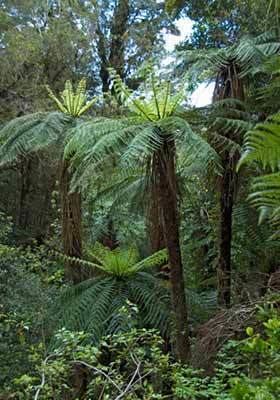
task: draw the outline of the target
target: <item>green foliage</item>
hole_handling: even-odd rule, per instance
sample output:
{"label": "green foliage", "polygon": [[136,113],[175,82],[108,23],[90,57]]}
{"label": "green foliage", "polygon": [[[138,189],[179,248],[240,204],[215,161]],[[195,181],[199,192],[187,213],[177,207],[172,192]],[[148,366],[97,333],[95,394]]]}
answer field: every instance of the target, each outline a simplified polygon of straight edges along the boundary
{"label": "green foliage", "polygon": [[[58,2],[45,2],[40,0],[32,2],[28,0],[24,0],[16,3],[12,0],[8,0],[2,5],[0,20],[3,35],[1,42],[3,49],[0,65],[2,73],[0,81],[1,99],[1,119],[6,120],[25,114],[49,109],[49,102],[46,96],[45,84],[50,85],[54,91],[62,91],[65,80],[70,80],[76,83],[84,76],[88,77],[93,87],[96,82],[92,77],[92,69],[87,66],[91,61],[92,55],[90,41],[90,35],[76,23],[77,13],[71,13],[69,9],[64,11],[59,9]],[[51,9],[47,10],[49,5]]]}
{"label": "green foliage", "polygon": [[86,80],[82,79],[77,86],[76,93],[74,93],[71,81],[66,81],[64,90],[61,95],[62,102],[55,96],[53,92],[49,86],[47,86],[47,90],[50,98],[56,103],[61,112],[68,114],[73,117],[78,117],[85,113],[94,103],[97,99],[93,99],[90,101],[86,102]]}
{"label": "green foliage", "polygon": [[99,244],[87,252],[92,261],[76,260],[90,272],[94,277],[65,290],[58,305],[59,311],[60,326],[76,331],[81,330],[91,333],[96,341],[106,334],[126,330],[130,322],[124,316],[122,310],[126,305],[127,300],[138,307],[140,314],[135,316],[137,325],[158,328],[165,336],[168,332],[170,327],[169,316],[169,292],[160,279],[147,270],[162,264],[167,261],[166,251],[162,250],[140,261],[138,252],[135,248],[110,250]]}
{"label": "green foliage", "polygon": [[[105,399],[124,397],[131,400],[150,399],[162,400],[169,397],[188,400],[251,400],[263,399],[276,400],[279,396],[279,354],[280,336],[279,310],[270,308],[268,304],[259,310],[259,316],[263,321],[263,328],[255,332],[253,328],[248,327],[246,331],[248,336],[244,340],[228,342],[221,351],[216,362],[214,374],[208,376],[201,370],[197,370],[189,366],[174,363],[171,357],[163,352],[163,341],[155,330],[136,329],[132,327],[125,333],[120,333],[104,337],[97,348],[91,343],[92,335],[81,332],[72,332],[62,329],[56,335],[56,347],[46,355],[42,351],[41,347],[34,347],[30,355],[30,360],[33,365],[33,372],[15,378],[14,387],[18,397],[28,400],[36,395],[43,400],[58,398],[64,393],[89,397]],[[78,388],[73,382],[73,374],[78,374],[81,380]]]}
{"label": "green foliage", "polygon": [[249,327],[246,331],[249,337],[241,345],[241,349],[244,359],[242,361],[248,365],[247,373],[231,380],[231,394],[235,400],[245,400],[249,398],[253,400],[263,399],[275,400],[279,398],[280,394],[280,362],[279,358],[280,344],[280,325],[279,312],[271,312],[269,318],[263,323],[264,329],[263,334],[255,333],[253,329]]}
{"label": "green foliage", "polygon": [[263,308],[259,314],[265,321],[263,324],[264,332],[255,334],[253,328],[248,327],[246,330],[248,338],[240,341],[231,341],[227,343],[219,354],[215,367],[215,374],[211,377],[203,375],[203,371],[187,368],[175,369],[174,374],[174,392],[179,399],[187,399],[198,400],[202,399],[213,400],[249,400],[265,399],[274,400],[278,399],[280,393],[279,384],[280,375],[279,364],[280,327],[279,310],[268,310],[268,312]]}
{"label": "green foliage", "polygon": [[185,47],[198,49],[226,47],[235,42],[243,36],[248,35],[256,36],[266,30],[273,28],[278,29],[279,11],[279,0],[269,0],[264,3],[262,0],[222,0],[166,0],[165,3],[168,10],[176,15],[181,11],[181,14],[190,18],[193,23],[192,34],[184,42]]}
{"label": "green foliage", "polygon": [[264,171],[271,171],[272,173],[254,179],[252,189],[253,193],[249,197],[251,201],[260,211],[260,221],[269,217],[272,223],[275,224],[276,230],[275,236],[278,235],[277,230],[280,220],[280,173],[278,172],[280,168],[280,123],[279,114],[269,117],[265,123],[257,125],[254,130],[250,131],[246,134],[244,146],[244,152],[239,164],[239,166],[245,163],[251,163],[255,162],[261,166]]}
{"label": "green foliage", "polygon": [[[233,161],[230,166],[232,175],[243,145],[244,150],[240,163],[249,165],[234,183],[235,187],[231,244],[231,296],[233,304],[258,298],[267,287],[277,287],[279,248],[278,238],[280,222],[279,50],[279,0],[260,1],[244,0],[169,0],[164,3],[150,0],[90,1],[0,0],[1,54],[0,191],[4,188],[0,204],[0,371],[1,397],[28,400],[78,399],[119,400],[161,399],[210,400],[276,400],[280,397],[279,352],[279,310],[261,309],[262,321],[247,329],[247,338],[226,343],[213,366],[211,376],[188,365],[176,364],[173,359],[171,296],[170,270],[165,249],[144,259],[149,252],[149,207],[154,199],[156,209],[161,198],[152,199],[159,172],[153,162],[165,163],[165,148],[172,143],[178,184],[174,186],[166,172],[166,181],[174,189],[180,210],[176,224],[180,229],[181,249],[184,268],[184,284],[188,307],[188,319],[193,347],[207,325],[197,328],[217,312],[216,290],[220,216],[219,211],[220,185],[225,153]],[[70,166],[69,175],[74,177],[69,193],[82,189],[83,213],[83,259],[64,258],[80,267],[82,283],[66,286],[60,263],[53,260],[53,255],[61,245],[59,225],[47,205],[51,200],[58,164],[63,155]],[[162,66],[164,33],[178,31],[164,11],[164,7],[176,19],[180,13],[193,19],[193,33],[176,59],[180,67],[164,72]],[[238,88],[240,100],[227,99],[201,109],[187,107],[185,80],[179,76],[190,76],[189,88],[218,74],[214,100],[234,94]],[[29,229],[31,217],[38,229],[38,242],[47,241],[47,247],[39,246],[6,216]],[[96,118],[81,117],[96,100],[87,101],[94,93],[107,93],[96,103]],[[46,187],[40,199],[41,218],[34,212],[38,188]],[[158,228],[168,235],[163,216],[158,212]],[[119,247],[111,250],[99,244],[92,246],[98,240]],[[261,220],[269,219],[271,224],[257,225],[258,209]],[[52,100],[61,112],[48,112]],[[31,245],[17,248],[13,244],[17,240]],[[245,333],[238,331],[238,337],[245,338]],[[155,56],[151,63],[146,61],[151,55]],[[262,32],[267,23],[271,29]],[[57,199],[56,214],[61,205]],[[57,326],[63,328],[54,335]],[[195,354],[196,360],[204,355]]]}
{"label": "green foliage", "polygon": [[[123,397],[132,400],[139,400],[144,398],[155,399],[165,398],[159,393],[161,388],[165,386],[168,379],[168,355],[164,355],[162,351],[162,340],[154,330],[139,330],[133,329],[126,333],[105,337],[98,349],[91,344],[85,344],[85,340],[88,336],[81,332],[74,333],[64,330],[60,331],[56,334],[57,348],[44,359],[38,349],[32,357],[38,371],[36,375],[24,375],[15,380],[18,397],[26,400],[33,399],[34,394],[43,400],[58,398],[64,393],[77,395],[77,388],[71,386],[71,375],[80,369],[85,372],[86,385],[80,394],[89,398],[100,398],[104,399]],[[45,377],[40,384],[40,375]]]}
{"label": "green foliage", "polygon": [[265,123],[259,124],[252,130],[247,133],[245,138],[244,149],[244,153],[240,162],[240,164],[245,163],[249,163],[253,161],[257,162],[261,165],[264,170],[268,168],[273,171],[277,171],[280,167],[279,168],[280,152],[280,114],[277,114],[268,118]]}
{"label": "green foliage", "polygon": [[41,113],[32,114],[17,118],[6,124],[0,133],[0,150],[1,164],[3,164],[16,161],[20,156],[24,157],[31,153],[35,153],[51,145],[62,145],[64,138],[64,132],[72,121],[65,115],[59,112]]}
{"label": "green foliage", "polygon": [[[57,296],[58,292],[56,285],[50,284],[50,277],[58,271],[58,267],[55,263],[48,259],[48,255],[44,248],[30,248],[24,249],[0,245],[0,252],[0,366],[0,388],[10,384],[13,378],[29,370],[30,364],[28,358],[28,354],[32,346],[40,342],[43,347],[50,333],[48,324],[46,324],[45,317],[49,308],[52,307]],[[55,316],[51,316],[52,321]]]}
{"label": "green foliage", "polygon": [[0,247],[2,243],[3,244],[5,244],[9,239],[10,234],[11,236],[13,226],[12,225],[12,219],[11,217],[7,217],[4,213],[0,212]]}

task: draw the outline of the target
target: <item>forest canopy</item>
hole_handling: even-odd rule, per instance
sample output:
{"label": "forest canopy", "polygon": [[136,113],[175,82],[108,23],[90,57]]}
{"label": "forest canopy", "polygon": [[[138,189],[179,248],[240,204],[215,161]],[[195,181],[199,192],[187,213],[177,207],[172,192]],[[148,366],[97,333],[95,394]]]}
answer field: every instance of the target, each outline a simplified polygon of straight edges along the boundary
{"label": "forest canopy", "polygon": [[[0,70],[0,399],[33,400],[181,400],[279,400],[280,394],[280,0],[274,0],[165,0],[0,0]],[[201,107],[194,101],[198,89],[205,98]],[[172,50],[167,49],[167,37],[174,39]]]}

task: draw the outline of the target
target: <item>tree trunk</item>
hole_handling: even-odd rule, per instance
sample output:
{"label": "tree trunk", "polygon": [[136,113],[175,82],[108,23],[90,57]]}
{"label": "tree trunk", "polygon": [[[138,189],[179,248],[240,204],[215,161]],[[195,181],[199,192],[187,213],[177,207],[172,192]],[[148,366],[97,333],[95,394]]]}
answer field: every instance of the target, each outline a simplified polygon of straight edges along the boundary
{"label": "tree trunk", "polygon": [[31,183],[31,158],[26,158],[28,159],[23,159],[21,164],[20,166],[21,184],[19,200],[18,214],[18,218],[17,222],[18,226],[21,231],[25,232],[27,226],[28,216],[28,212],[29,208],[27,202],[28,204],[28,195],[30,191]]}
{"label": "tree trunk", "polygon": [[[63,161],[62,166],[60,186],[61,191],[62,223],[62,237],[64,254],[69,257],[80,258],[82,257],[82,226],[81,222],[82,218],[81,213],[81,194],[77,192],[70,193],[70,180],[71,178],[69,168],[69,161]],[[65,264],[65,275],[68,280],[75,284],[81,282],[83,279],[82,267],[79,263],[68,259]]]}
{"label": "tree trunk", "polygon": [[[236,151],[231,154],[228,150],[224,151],[220,149],[216,150],[221,153],[221,156],[224,170],[221,182],[220,205],[220,229],[219,256],[217,270],[218,293],[217,298],[219,306],[230,307],[231,301],[231,256],[232,234],[232,214],[235,195],[237,178],[236,169],[237,160],[239,156]],[[213,98],[213,102],[231,98],[240,100],[244,100],[244,87],[243,82],[239,76],[240,70],[239,66],[233,60],[229,60],[228,64],[223,66],[217,75]],[[224,136],[234,141],[236,139],[236,131],[231,137],[231,132],[227,132]],[[225,133],[220,132],[221,136]]]}
{"label": "tree trunk", "polygon": [[162,150],[154,156],[153,164],[153,168],[155,172],[158,184],[159,198],[160,207],[162,215],[165,242],[169,257],[170,273],[171,292],[174,322],[175,335],[175,350],[178,361],[185,362],[190,358],[190,344],[188,334],[188,316],[184,284],[183,268],[180,248],[179,233],[178,197],[175,166],[175,143],[170,138],[165,140]]}
{"label": "tree trunk", "polygon": [[111,29],[111,39],[109,61],[109,65],[115,69],[122,79],[124,78],[125,54],[125,35],[127,31],[127,27],[129,15],[129,0],[119,0],[115,8],[114,13]]}
{"label": "tree trunk", "polygon": [[107,58],[106,41],[105,37],[101,29],[99,23],[96,30],[96,32],[98,37],[97,44],[97,48],[100,60],[100,76],[102,83],[102,92],[105,93],[109,91],[109,81],[108,62]]}
{"label": "tree trunk", "polygon": [[149,235],[150,243],[151,253],[154,253],[165,248],[165,244],[163,228],[162,214],[159,205],[157,187],[154,183],[152,183],[151,192],[151,197],[149,205],[147,227]]}
{"label": "tree trunk", "polygon": [[218,285],[218,304],[221,306],[229,307],[231,303],[231,253],[232,231],[232,213],[233,209],[236,174],[229,155],[228,152],[223,161],[224,172],[222,178],[220,200],[220,233],[219,254],[217,275]]}
{"label": "tree trunk", "polygon": [[117,239],[117,235],[115,229],[114,230],[114,225],[112,217],[109,216],[108,218],[107,225],[107,231],[101,236],[100,241],[103,246],[107,247],[111,250],[113,250],[117,248],[119,244]]}
{"label": "tree trunk", "polygon": [[[118,0],[118,1],[115,7],[110,30],[110,42],[108,46],[105,35],[102,31],[99,24],[96,31],[98,38],[98,53],[101,61],[100,70],[100,75],[102,82],[102,89],[103,93],[108,92],[110,87],[108,67],[114,68],[123,80],[124,79],[125,71],[124,72],[125,62],[125,37],[127,30],[130,10],[129,5],[129,0]],[[109,51],[106,49],[109,48]]]}

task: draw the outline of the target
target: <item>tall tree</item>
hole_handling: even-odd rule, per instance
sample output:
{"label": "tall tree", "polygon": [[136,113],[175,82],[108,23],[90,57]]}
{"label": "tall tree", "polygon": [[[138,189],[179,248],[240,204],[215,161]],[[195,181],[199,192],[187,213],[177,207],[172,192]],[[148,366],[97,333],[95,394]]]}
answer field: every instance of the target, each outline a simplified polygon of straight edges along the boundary
{"label": "tall tree", "polygon": [[255,36],[261,34],[264,30],[279,26],[280,5],[279,0],[269,0],[267,1],[259,0],[165,0],[166,10],[172,15],[176,17],[181,16],[190,18],[193,23],[193,31],[191,37],[187,39],[184,45],[193,48],[221,48],[233,44],[243,36],[249,34]]}
{"label": "tall tree", "polygon": [[177,32],[175,26],[165,11],[163,3],[155,2],[151,0],[143,2],[142,0],[103,0],[96,2],[96,8],[92,9],[95,16],[92,23],[95,30],[96,48],[95,46],[103,92],[108,92],[110,83],[108,68],[114,68],[124,81],[132,88],[136,88],[139,84],[141,80],[137,74],[138,68],[152,57],[158,56],[164,52],[163,30]]}
{"label": "tall tree", "polygon": [[[223,306],[230,306],[231,302],[231,256],[232,234],[232,216],[234,201],[236,196],[237,180],[236,166],[239,158],[239,154],[236,147],[235,151],[228,149],[220,153],[223,170],[220,187],[220,239],[219,248],[218,271],[218,303]],[[242,80],[239,76],[240,70],[240,66],[237,61],[228,59],[226,64],[222,63],[216,79],[216,83],[213,96],[213,101],[215,102],[227,99],[234,99],[244,101],[244,84]],[[222,133],[226,139],[235,140],[236,132],[228,130]]]}
{"label": "tall tree", "polygon": [[[61,10],[57,7],[46,8],[47,2],[36,0],[32,2],[25,0],[18,2],[7,0],[1,9],[0,21],[2,34],[1,39],[1,57],[0,66],[2,71],[0,80],[1,106],[1,119],[7,120],[19,116],[51,107],[49,100],[44,96],[45,90],[44,85],[48,84],[56,91],[61,91],[66,80],[70,80],[74,83],[78,82],[82,77],[87,77],[90,82],[91,69],[90,65],[91,61],[90,36],[81,30],[76,21],[76,15],[68,10]],[[91,81],[89,86],[94,86]]]}

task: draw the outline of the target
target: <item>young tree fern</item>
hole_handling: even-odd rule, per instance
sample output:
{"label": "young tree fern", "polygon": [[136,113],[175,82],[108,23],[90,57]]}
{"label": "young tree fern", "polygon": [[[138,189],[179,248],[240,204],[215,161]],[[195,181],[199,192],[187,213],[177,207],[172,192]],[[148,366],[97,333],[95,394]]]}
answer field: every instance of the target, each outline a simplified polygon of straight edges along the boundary
{"label": "young tree fern", "polygon": [[123,315],[123,308],[127,306],[127,301],[136,305],[139,311],[136,323],[148,327],[154,327],[160,330],[163,335],[167,336],[170,332],[170,304],[168,287],[164,286],[162,280],[156,277],[150,270],[168,260],[166,249],[141,260],[137,249],[133,248],[124,249],[118,248],[111,250],[98,243],[93,248],[88,250],[88,255],[91,261],[76,260],[84,267],[93,271],[95,277],[87,280],[65,290],[59,302],[61,317],[60,324],[68,329],[90,332],[96,341],[106,334],[115,333],[121,330],[125,330],[130,323]]}

